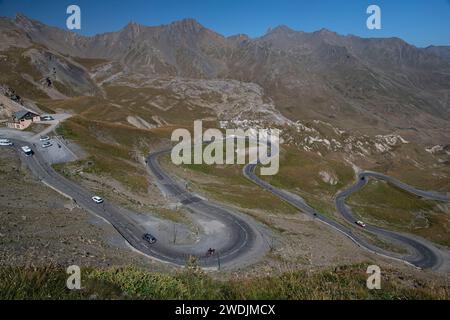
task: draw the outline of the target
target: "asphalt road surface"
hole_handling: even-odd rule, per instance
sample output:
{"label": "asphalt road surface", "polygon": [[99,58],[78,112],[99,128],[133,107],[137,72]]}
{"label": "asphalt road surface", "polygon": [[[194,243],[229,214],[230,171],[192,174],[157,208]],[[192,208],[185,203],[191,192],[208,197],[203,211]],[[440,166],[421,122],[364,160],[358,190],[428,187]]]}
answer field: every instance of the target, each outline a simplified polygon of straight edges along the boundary
{"label": "asphalt road surface", "polygon": [[[341,224],[325,216],[308,205],[299,197],[283,190],[281,190],[260,179],[255,172],[256,164],[249,164],[244,167],[243,172],[244,176],[262,188],[274,194],[283,200],[305,213],[324,223],[345,235],[361,247],[366,249],[376,254],[390,258],[403,261],[411,265],[421,269],[437,269],[442,262],[442,260],[439,249],[426,242],[421,239],[405,234],[386,230],[375,226],[368,225],[363,229],[395,244],[401,245],[408,250],[408,254],[402,255],[385,250],[369,243],[360,236],[355,234],[350,227]],[[352,213],[350,208],[345,204],[345,200],[352,194],[358,191],[365,186],[370,178],[382,179],[404,190],[412,193],[418,196],[439,201],[450,201],[450,197],[438,193],[420,190],[403,183],[393,178],[374,172],[363,172],[358,176],[358,180],[355,184],[338,194],[335,201],[337,210],[352,227],[356,225],[356,220]]]}
{"label": "asphalt road surface", "polygon": [[161,241],[151,244],[143,239],[143,235],[147,232],[144,227],[129,217],[123,209],[105,200],[104,204],[97,204],[92,201],[92,193],[57,173],[47,162],[39,151],[35,150],[34,156],[26,156],[19,147],[30,144],[24,141],[16,139],[11,139],[22,160],[40,181],[70,198],[86,210],[107,221],[117,230],[130,245],[140,252],[158,260],[180,266],[185,266],[189,258],[195,257],[199,266],[211,268],[233,266],[239,261],[246,262],[248,255],[254,255],[256,251],[263,255],[267,246],[257,228],[249,224],[247,220],[235,213],[192,195],[180,186],[159,167],[158,157],[169,150],[150,155],[147,160],[150,169],[156,177],[161,185],[184,206],[194,214],[218,221],[225,226],[225,239],[220,247],[216,247],[216,253],[208,256],[205,248],[197,248],[193,245],[178,245]]}
{"label": "asphalt road surface", "polygon": [[[195,257],[201,267],[223,267],[239,265],[238,261],[245,262],[249,257],[262,256],[267,249],[267,244],[252,220],[222,206],[194,195],[162,169],[158,161],[160,156],[170,153],[170,149],[154,153],[148,156],[146,160],[149,169],[156,179],[157,185],[169,196],[176,200],[195,216],[210,221],[216,221],[224,226],[223,240],[213,256],[207,255],[205,246],[185,245],[177,245],[161,241],[151,244],[144,240],[143,235],[148,232],[143,226],[128,216],[125,210],[105,200],[104,204],[97,204],[92,201],[92,193],[57,173],[49,164],[38,149],[33,156],[25,156],[19,147],[30,144],[22,140],[12,139],[21,158],[40,181],[72,199],[80,206],[110,223],[130,245],[140,252],[158,260],[180,266],[185,266],[190,257]],[[374,172],[364,172],[360,174],[356,183],[336,196],[336,206],[338,211],[350,225],[344,225],[325,216],[308,205],[300,197],[274,187],[261,179],[255,174],[256,164],[249,164],[244,167],[243,174],[262,188],[272,193],[300,210],[348,237],[358,245],[376,254],[405,262],[418,268],[437,269],[442,261],[439,249],[419,238],[409,235],[386,230],[369,224],[364,230],[407,249],[407,254],[394,253],[375,246],[354,232],[356,219],[345,202],[348,196],[364,187],[370,178],[382,179],[402,189],[421,197],[441,201],[450,201],[449,196],[421,190],[412,187],[390,177]]]}

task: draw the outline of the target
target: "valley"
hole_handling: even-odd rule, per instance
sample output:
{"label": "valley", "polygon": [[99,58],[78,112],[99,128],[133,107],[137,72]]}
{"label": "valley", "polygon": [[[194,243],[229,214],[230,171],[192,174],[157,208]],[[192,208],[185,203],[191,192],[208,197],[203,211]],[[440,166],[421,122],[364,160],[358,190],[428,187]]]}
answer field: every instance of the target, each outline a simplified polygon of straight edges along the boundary
{"label": "valley", "polygon": [[[190,18],[157,27],[131,23],[118,31],[88,37],[53,27],[19,14],[14,18],[0,17],[0,137],[14,141],[14,149],[1,146],[2,180],[15,182],[2,187],[1,216],[2,266],[9,267],[79,264],[90,268],[129,267],[171,274],[181,268],[198,268],[221,280],[239,273],[251,277],[373,264],[444,284],[450,273],[450,164],[450,63],[447,47],[417,48],[398,38],[363,38],[339,34],[325,29],[308,33],[280,26],[255,39],[245,36],[224,37]],[[260,175],[260,165],[211,165],[201,164],[175,165],[169,156],[172,131],[184,128],[193,134],[196,120],[201,120],[205,129],[281,130],[279,173],[269,176]],[[50,122],[38,121],[22,131],[6,128],[20,110],[57,118]],[[44,150],[39,139],[49,134],[54,149]],[[26,158],[19,147],[31,145],[35,155]],[[93,194],[102,197],[103,205],[96,206],[91,200]],[[26,191],[26,202],[18,195]]]}

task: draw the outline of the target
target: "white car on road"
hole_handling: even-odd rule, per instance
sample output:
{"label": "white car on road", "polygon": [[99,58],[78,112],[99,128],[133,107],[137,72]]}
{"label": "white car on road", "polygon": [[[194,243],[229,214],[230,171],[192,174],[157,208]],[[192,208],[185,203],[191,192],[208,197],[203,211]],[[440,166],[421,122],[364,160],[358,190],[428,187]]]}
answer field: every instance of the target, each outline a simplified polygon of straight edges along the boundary
{"label": "white car on road", "polygon": [[10,140],[6,139],[0,139],[0,146],[12,146],[13,144]]}
{"label": "white car on road", "polygon": [[45,116],[41,116],[41,121],[53,121],[54,119],[54,117],[47,115]]}
{"label": "white car on road", "polygon": [[366,226],[366,224],[362,221],[356,221],[356,224],[363,228],[367,227]]}
{"label": "white car on road", "polygon": [[48,136],[41,136],[40,139],[41,142],[48,141],[50,140],[50,137]]}
{"label": "white car on road", "polygon": [[32,156],[34,153],[32,149],[28,146],[25,146],[21,147],[21,149],[26,156]]}
{"label": "white car on road", "polygon": [[101,197],[97,196],[93,196],[95,197],[92,197],[92,199],[95,203],[100,204],[104,202],[104,201]]}

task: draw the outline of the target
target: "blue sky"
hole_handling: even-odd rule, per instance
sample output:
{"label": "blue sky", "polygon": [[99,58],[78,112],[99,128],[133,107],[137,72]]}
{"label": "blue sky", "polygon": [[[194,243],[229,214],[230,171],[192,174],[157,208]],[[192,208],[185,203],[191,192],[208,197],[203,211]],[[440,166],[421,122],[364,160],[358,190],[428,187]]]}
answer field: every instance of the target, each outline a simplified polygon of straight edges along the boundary
{"label": "blue sky", "polygon": [[[239,33],[245,33],[253,37],[261,36],[271,27],[283,24],[296,30],[313,31],[325,28],[344,34],[352,34],[364,37],[399,37],[414,45],[421,47],[432,45],[450,45],[450,0],[375,0],[369,1],[361,0],[247,0],[83,0],[0,0],[0,16],[13,16],[19,12],[48,24],[65,28],[67,6],[71,4],[80,5],[82,13],[82,34],[86,35],[119,30],[130,21],[148,25],[164,24],[187,17],[196,19],[205,26],[227,36]],[[369,4],[378,4],[382,11],[382,30],[367,30],[366,25],[366,10]]]}

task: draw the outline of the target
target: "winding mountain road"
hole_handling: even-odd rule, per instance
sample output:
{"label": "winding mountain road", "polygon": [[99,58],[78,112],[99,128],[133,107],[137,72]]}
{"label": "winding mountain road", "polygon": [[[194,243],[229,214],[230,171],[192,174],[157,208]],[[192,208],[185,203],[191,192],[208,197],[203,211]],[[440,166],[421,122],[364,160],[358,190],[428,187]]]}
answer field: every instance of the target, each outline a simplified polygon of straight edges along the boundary
{"label": "winding mountain road", "polygon": [[143,225],[134,220],[128,215],[126,210],[107,201],[100,205],[93,202],[91,198],[93,194],[55,171],[45,160],[35,147],[33,156],[25,156],[19,148],[25,145],[30,145],[25,140],[11,139],[22,160],[30,169],[35,176],[43,183],[73,200],[81,207],[110,223],[132,247],[144,254],[161,261],[179,266],[185,266],[190,257],[196,257],[198,265],[206,268],[225,267],[247,264],[256,255],[264,255],[267,249],[267,243],[263,238],[255,223],[250,223],[251,219],[243,217],[236,213],[218,206],[213,203],[193,195],[162,170],[157,159],[164,154],[170,152],[170,149],[152,154],[148,157],[147,161],[149,168],[158,181],[158,185],[162,187],[169,195],[174,197],[188,210],[196,217],[200,217],[209,221],[214,221],[222,226],[223,240],[219,247],[215,247],[216,251],[215,255],[211,256],[206,255],[208,248],[208,244],[201,241],[192,245],[175,244],[159,241],[151,245],[143,239],[143,235],[148,232]]}
{"label": "winding mountain road", "polygon": [[[183,267],[190,257],[196,257],[199,265],[203,267],[232,266],[247,264],[250,259],[264,255],[268,247],[256,223],[251,219],[191,193],[160,167],[159,158],[170,153],[171,148],[150,154],[146,159],[147,166],[161,191],[175,200],[196,217],[205,221],[214,221],[222,226],[220,242],[215,256],[207,256],[208,243],[200,241],[192,245],[174,244],[162,240],[150,245],[141,237],[149,231],[140,223],[130,217],[126,210],[107,201],[100,205],[94,203],[91,198],[93,194],[55,171],[38,150],[29,158],[20,151],[21,146],[30,144],[15,137],[12,141],[22,160],[41,182],[72,199],[79,205],[88,211],[110,223],[132,247],[144,254],[161,261]],[[450,201],[450,196],[417,189],[390,177],[374,172],[364,172],[359,175],[356,183],[338,194],[335,201],[337,210],[352,227],[340,223],[322,214],[308,205],[303,199],[284,190],[279,189],[260,179],[255,172],[257,164],[247,164],[243,170],[244,176],[265,190],[275,195],[298,209],[346,236],[361,247],[375,254],[405,262],[418,268],[437,269],[442,262],[439,249],[425,241],[411,235],[390,231],[374,226],[368,225],[364,230],[407,249],[408,254],[400,254],[385,250],[370,243],[358,233],[354,232],[356,218],[345,202],[348,197],[365,186],[370,178],[383,179],[399,188],[421,197],[441,201]]]}
{"label": "winding mountain road", "polygon": [[[255,172],[257,164],[249,164],[244,167],[243,172],[244,176],[262,188],[272,193],[301,211],[309,215],[342,233],[363,248],[382,256],[402,261],[421,269],[436,269],[441,265],[442,261],[439,249],[421,239],[406,234],[390,231],[374,226],[368,225],[364,230],[404,247],[408,250],[408,254],[402,255],[385,250],[369,243],[359,235],[355,234],[351,228],[341,224],[329,218],[306,204],[304,200],[297,196],[283,190],[276,188],[258,177]],[[352,213],[350,208],[345,204],[346,199],[352,194],[363,188],[367,183],[370,178],[382,179],[394,185],[399,188],[421,197],[439,201],[450,201],[450,197],[438,193],[420,190],[410,186],[395,179],[379,173],[366,171],[359,174],[357,182],[345,190],[337,194],[335,202],[338,211],[348,223],[354,226],[356,220]]]}

